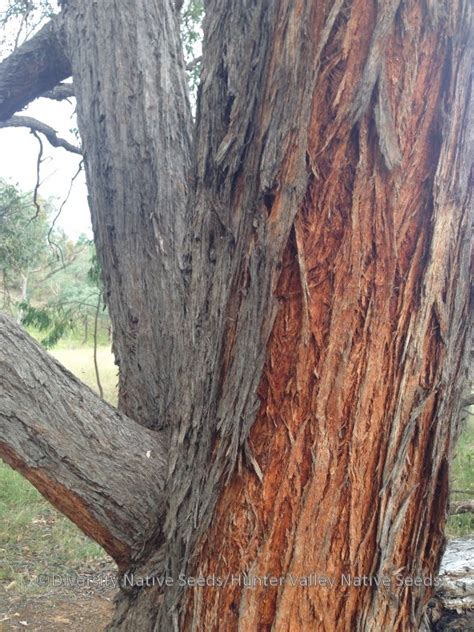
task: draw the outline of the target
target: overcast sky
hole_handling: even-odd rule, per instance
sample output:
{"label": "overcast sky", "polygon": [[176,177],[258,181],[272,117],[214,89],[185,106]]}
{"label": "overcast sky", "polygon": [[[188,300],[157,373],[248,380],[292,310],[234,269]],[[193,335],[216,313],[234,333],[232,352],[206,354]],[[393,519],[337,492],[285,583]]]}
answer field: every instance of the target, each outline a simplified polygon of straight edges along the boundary
{"label": "overcast sky", "polygon": [[[36,167],[39,146],[37,140],[28,129],[10,128],[0,130],[0,177],[16,185],[23,191],[32,191],[36,183]],[[42,135],[44,151],[40,175],[41,185],[39,193],[44,199],[52,198],[58,208],[67,195],[71,181],[79,166],[80,156],[72,154],[61,148],[53,148]],[[82,172],[75,180],[69,200],[65,205],[58,223],[73,240],[83,233],[92,236],[84,175]],[[54,128],[60,135],[74,143],[78,142],[69,130],[76,127],[74,112],[75,104],[66,101],[58,102],[46,99],[38,99],[23,111],[18,113],[34,117]],[[10,53],[9,38],[17,32],[18,23],[12,22],[2,33],[2,37],[6,38],[0,51],[0,58]],[[0,15],[6,10],[9,4],[7,0],[0,0]]]}
{"label": "overcast sky", "polygon": [[[20,189],[28,191],[34,188],[36,181],[36,164],[38,152],[38,140],[26,129],[10,128],[0,130],[0,177],[18,185]],[[41,167],[41,180],[40,195],[45,198],[54,198],[58,208],[67,195],[71,180],[78,168],[80,156],[72,154],[61,148],[52,148],[43,136],[44,157]],[[91,236],[90,220],[84,174],[82,172],[75,180],[71,194],[57,222],[73,240],[83,233]],[[69,130],[75,127],[74,106],[66,101],[58,102],[39,98],[20,114],[32,116],[53,127],[63,137],[75,143],[77,142]]]}

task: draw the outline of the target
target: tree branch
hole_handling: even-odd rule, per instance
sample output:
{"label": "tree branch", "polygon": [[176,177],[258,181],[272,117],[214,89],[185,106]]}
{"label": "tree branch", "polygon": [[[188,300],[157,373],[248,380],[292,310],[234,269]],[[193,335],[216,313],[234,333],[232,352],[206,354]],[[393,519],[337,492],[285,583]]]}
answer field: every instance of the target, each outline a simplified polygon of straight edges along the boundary
{"label": "tree branch", "polygon": [[0,63],[0,122],[8,119],[16,112],[20,110],[33,100],[55,87],[58,83],[71,75],[71,68],[69,60],[66,56],[57,34],[59,21],[57,17],[49,22],[35,35],[18,48],[8,57]]}
{"label": "tree branch", "polygon": [[202,56],[198,56],[198,57],[189,62],[186,66],[186,71],[191,71],[202,62]]}
{"label": "tree branch", "polygon": [[[149,427],[171,425],[170,403],[175,399],[176,377],[188,352],[181,324],[186,318],[186,272],[189,268],[187,237],[194,209],[186,203],[193,182],[191,171],[192,119],[187,90],[177,16],[168,0],[150,3],[145,0],[122,4],[96,3],[68,0],[64,13],[64,30],[73,68],[79,130],[87,159],[85,163],[94,236],[104,284],[104,297],[113,323],[115,356],[120,367],[119,406],[128,416]],[[118,76],[127,76],[127,87],[114,88]]]}
{"label": "tree branch", "polygon": [[124,568],[136,551],[140,549],[149,531],[153,529],[161,510],[165,462],[165,448],[160,434],[151,432],[129,419],[102,400],[51,357],[30,337],[4,315],[0,314],[0,456],[32,482],[47,499],[74,522],[89,536],[98,542],[116,561],[120,568]]}
{"label": "tree branch", "polygon": [[33,131],[42,133],[53,147],[61,147],[72,153],[82,155],[82,150],[68,141],[58,136],[56,130],[49,126],[34,118],[26,116],[14,116],[5,121],[0,121],[0,128],[15,127],[26,127]]}
{"label": "tree branch", "polygon": [[458,501],[451,501],[449,507],[449,515],[457,515],[467,513],[474,513],[474,500],[460,500]]}
{"label": "tree branch", "polygon": [[68,99],[75,96],[73,83],[60,83],[51,90],[49,90],[42,94],[41,97],[46,98],[53,100],[60,101]]}

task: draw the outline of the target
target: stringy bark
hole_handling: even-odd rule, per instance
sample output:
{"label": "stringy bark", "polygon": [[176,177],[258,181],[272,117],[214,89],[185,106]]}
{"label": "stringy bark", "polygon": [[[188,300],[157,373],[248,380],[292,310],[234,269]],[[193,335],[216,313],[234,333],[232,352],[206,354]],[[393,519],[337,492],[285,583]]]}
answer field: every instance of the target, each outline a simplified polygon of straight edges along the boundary
{"label": "stringy bark", "polygon": [[[343,115],[351,106],[376,19],[372,8],[340,12],[335,33],[324,53],[324,64],[314,96],[308,146],[309,184],[287,247],[277,293],[280,309],[267,350],[265,367],[259,390],[261,407],[250,433],[250,446],[263,478],[244,468],[235,473],[221,493],[209,533],[205,537],[191,575],[234,579],[224,588],[197,588],[190,592],[182,629],[231,630],[418,630],[442,551],[448,484],[448,463],[456,425],[468,321],[466,169],[455,155],[468,92],[457,80],[465,71],[461,40],[448,47],[440,33],[448,27],[443,20],[436,23],[418,2],[405,2],[385,38],[381,75],[368,109],[356,127]],[[352,587],[344,585],[342,575],[389,577],[389,587]],[[244,574],[258,578],[292,576],[284,585],[243,587]],[[312,574],[330,579],[334,585],[315,587],[291,585]],[[423,576],[427,586],[400,586],[401,579]],[[388,172],[383,150],[397,159],[399,166]],[[452,18],[462,20],[462,3],[457,3]],[[442,119],[442,109],[449,105],[452,113],[449,122]],[[391,130],[380,129],[380,109]],[[446,68],[452,72],[452,82],[446,82]]]}

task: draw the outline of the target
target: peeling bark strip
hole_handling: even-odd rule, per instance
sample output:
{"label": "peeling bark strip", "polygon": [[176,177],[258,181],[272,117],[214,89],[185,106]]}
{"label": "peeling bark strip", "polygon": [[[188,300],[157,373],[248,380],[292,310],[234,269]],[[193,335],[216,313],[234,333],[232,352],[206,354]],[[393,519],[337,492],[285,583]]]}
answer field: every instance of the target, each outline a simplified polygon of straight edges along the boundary
{"label": "peeling bark strip", "polygon": [[159,433],[152,433],[123,415],[102,400],[58,363],[6,316],[0,314],[0,456],[32,482],[51,503],[71,519],[89,536],[98,542],[116,561],[120,568],[126,568],[131,558],[141,547],[148,534],[154,531],[162,509],[166,451]]}
{"label": "peeling bark strip", "polygon": [[120,368],[119,407],[129,416],[147,427],[164,427],[170,422],[169,403],[180,396],[176,388],[176,374],[187,353],[183,340],[183,323],[185,319],[183,270],[187,265],[184,253],[184,238],[188,223],[186,200],[190,165],[191,123],[184,66],[175,11],[170,0],[124,2],[69,0],[63,16],[73,71],[79,126],[82,139],[94,235],[105,286],[105,298],[113,324],[115,357]]}
{"label": "peeling bark strip", "polygon": [[54,88],[58,83],[71,75],[71,66],[58,37],[58,20],[54,19],[47,24],[34,36],[3,61],[0,64],[0,121],[6,120],[45,92]]}

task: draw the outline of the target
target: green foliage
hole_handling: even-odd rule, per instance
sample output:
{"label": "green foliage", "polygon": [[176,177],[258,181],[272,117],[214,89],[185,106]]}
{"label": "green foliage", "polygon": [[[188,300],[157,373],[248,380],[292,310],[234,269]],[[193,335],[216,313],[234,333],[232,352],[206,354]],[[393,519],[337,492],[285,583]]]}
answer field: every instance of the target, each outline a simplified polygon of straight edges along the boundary
{"label": "green foliage", "polygon": [[45,260],[48,254],[48,243],[47,238],[49,229],[47,205],[42,204],[39,212],[31,202],[31,196],[19,192],[15,187],[0,179],[0,269],[9,271],[11,275],[19,275],[38,265],[40,261]]}
{"label": "green foliage", "polygon": [[[204,8],[202,0],[187,0],[184,4],[181,16],[181,34],[186,65],[189,65],[201,55],[202,29],[202,22],[204,14]],[[188,80],[191,93],[194,98],[199,83],[201,67],[201,63],[197,62],[188,72]]]}
{"label": "green foliage", "polygon": [[[28,327],[32,327],[39,333],[47,332],[46,337],[40,337],[40,342],[47,348],[52,348],[66,333],[81,331],[93,323],[101,293],[100,271],[93,243],[87,240],[79,240],[76,246],[75,258],[66,266],[60,269],[44,283],[33,288],[31,294],[35,303],[19,304],[23,312],[22,323]],[[99,316],[99,326],[104,332],[110,323],[106,311],[100,311]]]}
{"label": "green foliage", "polygon": [[62,306],[57,306],[35,307],[28,302],[23,302],[19,304],[22,315],[21,322],[26,327],[32,327],[41,332],[47,332],[46,336],[40,340],[41,344],[48,349],[52,348],[67,331],[74,329],[74,324],[73,315],[71,309],[66,309]]}
{"label": "green foliage", "polygon": [[[0,281],[3,285],[3,309],[22,322],[40,341],[47,349],[53,347],[64,335],[83,330],[86,339],[89,327],[94,321],[98,302],[102,291],[99,266],[92,241],[82,236],[74,243],[52,225],[51,218],[57,213],[51,213],[49,204],[41,203],[39,214],[31,201],[32,196],[18,191],[15,187],[0,180]],[[99,315],[99,331],[105,332],[109,324],[107,313],[102,310]]]}
{"label": "green foliage", "polygon": [[[102,285],[101,276],[101,271],[97,256],[95,249],[93,249],[92,255],[90,261],[91,266],[88,271],[87,276],[90,283],[101,289]],[[89,242],[89,245],[92,246],[92,242]]]}

